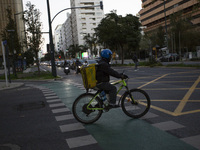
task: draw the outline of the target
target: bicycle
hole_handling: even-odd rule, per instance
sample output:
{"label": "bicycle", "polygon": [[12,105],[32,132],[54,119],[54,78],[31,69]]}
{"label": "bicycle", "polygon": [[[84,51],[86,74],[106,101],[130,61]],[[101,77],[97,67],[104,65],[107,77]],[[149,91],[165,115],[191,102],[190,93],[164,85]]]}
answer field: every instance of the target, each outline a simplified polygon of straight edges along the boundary
{"label": "bicycle", "polygon": [[[109,111],[108,105],[104,103],[100,95],[100,93],[104,90],[95,89],[98,91],[95,93],[88,93],[88,91],[84,93],[77,97],[73,104],[72,108],[72,112],[75,118],[80,122],[86,124],[90,124],[96,122],[101,116],[104,111],[106,112]],[[130,91],[126,82],[129,79],[122,79],[116,81],[112,83],[110,83],[114,85],[121,84],[117,92],[117,96],[124,86],[126,90],[120,97],[118,104],[119,106],[121,103],[121,107],[124,113],[128,116],[134,118],[139,118],[143,116],[149,111],[150,107],[150,98],[146,92],[140,89],[131,89]]]}

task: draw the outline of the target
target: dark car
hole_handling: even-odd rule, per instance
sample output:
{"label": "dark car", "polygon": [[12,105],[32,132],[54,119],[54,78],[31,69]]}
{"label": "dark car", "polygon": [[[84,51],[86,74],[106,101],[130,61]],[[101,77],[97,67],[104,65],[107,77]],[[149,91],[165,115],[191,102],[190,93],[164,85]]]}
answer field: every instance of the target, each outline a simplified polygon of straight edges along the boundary
{"label": "dark car", "polygon": [[177,53],[170,53],[168,54],[163,56],[158,59],[162,62],[169,61],[178,61],[180,57],[179,56]]}
{"label": "dark car", "polygon": [[85,60],[85,63],[84,61],[83,65],[87,65],[85,66],[92,64],[98,64],[97,61],[98,60]]}

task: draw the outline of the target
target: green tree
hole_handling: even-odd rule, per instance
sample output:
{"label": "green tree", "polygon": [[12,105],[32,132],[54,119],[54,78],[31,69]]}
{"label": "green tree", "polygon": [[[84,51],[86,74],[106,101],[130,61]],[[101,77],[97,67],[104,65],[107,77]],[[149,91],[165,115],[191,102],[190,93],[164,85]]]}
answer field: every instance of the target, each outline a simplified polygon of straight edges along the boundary
{"label": "green tree", "polygon": [[45,54],[44,59],[46,61],[50,61],[51,59],[51,55],[52,54],[49,53]]}
{"label": "green tree", "polygon": [[131,52],[138,50],[139,48],[139,42],[141,37],[140,28],[141,25],[139,21],[139,18],[134,16],[130,14],[124,17],[120,16],[119,16],[115,13],[111,12],[111,13],[106,15],[106,17],[101,20],[101,22],[95,30],[96,34],[98,38],[98,42],[102,44],[105,48],[109,48],[119,53],[120,51],[120,55],[122,60],[122,65],[124,61],[124,56],[125,52],[127,55],[125,56],[130,57]]}
{"label": "green tree", "polygon": [[172,15],[171,14],[170,21],[170,29],[169,33],[170,37],[171,40],[169,41],[171,49],[173,49],[174,52],[178,52],[182,49],[181,48],[187,47],[190,51],[194,51],[196,50],[196,46],[199,45],[200,37],[200,32],[193,24],[191,20],[191,19],[190,15],[186,16],[183,16],[181,11]]}
{"label": "green tree", "polygon": [[97,47],[96,49],[97,43],[97,38],[95,34],[90,35],[89,32],[86,36],[85,35],[83,39],[85,40],[85,46],[86,44],[87,48],[88,46],[91,51],[91,55],[93,55],[93,54],[97,55]]}
{"label": "green tree", "polygon": [[72,58],[80,57],[80,54],[82,50],[82,46],[75,44],[77,45],[70,45],[69,50],[69,54],[70,54]]}
{"label": "green tree", "polygon": [[25,9],[27,9],[24,13],[24,19],[26,26],[26,40],[25,42],[28,47],[34,54],[35,60],[36,58],[36,63],[38,68],[38,72],[40,75],[40,69],[39,65],[38,52],[40,51],[41,47],[40,47],[42,43],[42,35],[41,31],[42,23],[40,21],[40,14],[41,14],[39,10],[34,7],[36,6],[30,3],[32,2],[27,2],[26,6],[27,8]]}
{"label": "green tree", "polygon": [[26,58],[27,67],[28,66],[33,65],[34,64],[34,60],[33,56],[34,56],[33,52],[31,50],[27,50],[24,54],[24,58]]}
{"label": "green tree", "polygon": [[[13,56],[12,64],[13,70],[13,74],[17,75],[16,74],[15,67],[15,61],[18,55],[18,54],[22,53],[22,49],[21,49],[22,47],[20,42],[19,41],[16,25],[16,24],[13,18],[14,16],[11,9],[9,7],[7,10],[6,8],[8,22],[5,28],[1,33],[2,39],[7,41],[8,46],[9,50],[9,51]],[[16,51],[16,56],[15,54]]]}
{"label": "green tree", "polygon": [[145,38],[149,39],[151,42],[151,44],[154,48],[154,46],[159,45],[159,47],[166,47],[165,40],[165,35],[164,37],[165,33],[164,28],[161,26],[158,27],[158,28],[154,30],[147,33],[146,32]]}
{"label": "green tree", "polygon": [[125,51],[125,56],[123,57],[127,58],[130,58],[130,55],[132,59],[132,53],[137,53],[139,50],[139,45],[141,38],[141,28],[140,30],[141,25],[139,21],[139,18],[130,14],[122,18],[122,33],[124,34],[125,40],[125,48],[124,53]]}

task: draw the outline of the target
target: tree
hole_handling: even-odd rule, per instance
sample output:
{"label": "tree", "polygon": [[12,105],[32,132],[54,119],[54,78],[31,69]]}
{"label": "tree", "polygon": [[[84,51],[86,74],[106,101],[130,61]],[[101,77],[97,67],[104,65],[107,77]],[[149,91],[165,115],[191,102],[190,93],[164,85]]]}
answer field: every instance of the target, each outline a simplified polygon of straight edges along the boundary
{"label": "tree", "polygon": [[172,15],[171,14],[170,21],[170,34],[168,35],[172,36],[170,38],[171,40],[169,41],[173,51],[176,52],[181,52],[181,48],[187,47],[190,51],[194,51],[196,50],[196,46],[199,44],[200,38],[200,33],[198,29],[196,28],[195,27],[192,22],[191,19],[190,15],[186,16],[183,16],[183,12],[179,11],[181,12],[176,13]]}
{"label": "tree", "polygon": [[6,40],[8,45],[9,51],[13,56],[12,67],[13,65],[13,74],[15,74],[16,73],[15,68],[15,63],[14,65],[16,57],[15,55],[14,57],[14,50],[16,51],[16,55],[20,54],[21,53],[22,53],[21,49],[22,47],[20,42],[19,41],[17,30],[15,22],[13,18],[12,10],[9,8],[7,9],[6,10],[7,14],[8,22],[5,28],[2,32],[1,34],[2,36],[3,41]]}
{"label": "tree", "polygon": [[97,55],[97,51],[96,47],[97,43],[97,38],[95,34],[90,35],[89,32],[86,36],[85,35],[83,39],[85,40],[85,45],[90,48],[91,52],[91,55],[95,54],[96,55]]}
{"label": "tree", "polygon": [[128,58],[130,58],[130,56],[132,57],[133,52],[134,53],[137,53],[139,50],[139,45],[141,38],[141,28],[140,30],[141,23],[139,22],[139,18],[130,14],[122,18],[122,25],[123,23],[122,33],[124,34],[125,40],[125,56],[123,57]]}
{"label": "tree", "polygon": [[24,54],[24,57],[26,57],[26,62],[28,67],[29,66],[33,64],[34,64],[34,60],[33,55],[34,55],[32,51],[31,50],[27,50]]}
{"label": "tree", "polygon": [[50,61],[51,59],[51,55],[52,54],[49,53],[45,54],[44,59],[46,61]]}
{"label": "tree", "polygon": [[77,57],[77,52],[78,54],[81,53],[82,47],[82,46],[75,44],[77,45],[70,45],[69,50],[69,52],[73,59],[74,58],[81,56],[79,54]]}
{"label": "tree", "polygon": [[154,48],[155,45],[159,45],[161,47],[166,47],[165,40],[165,35],[164,37],[165,33],[164,28],[161,26],[160,26],[154,30],[147,33],[146,32],[145,38],[149,38],[147,39],[151,40],[151,44]]}
{"label": "tree", "polygon": [[40,21],[40,11],[34,7],[36,6],[34,5],[32,5],[31,2],[27,2],[26,6],[27,8],[27,9],[24,13],[24,19],[26,27],[26,40],[25,42],[28,47],[34,54],[35,60],[36,58],[36,63],[38,68],[38,72],[40,75],[40,69],[39,65],[38,52],[39,52],[41,47],[40,47],[42,43],[42,35],[41,31],[42,23]]}
{"label": "tree", "polygon": [[139,21],[139,18],[130,14],[124,17],[120,16],[113,12],[109,13],[111,14],[107,14],[105,18],[103,18],[98,26],[95,30],[96,34],[98,38],[99,43],[101,43],[105,48],[109,48],[118,52],[120,51],[121,55],[122,63],[123,65],[124,60],[124,54],[126,53],[128,55],[125,55],[126,57],[130,57],[130,54],[134,51],[138,50],[139,48],[139,42],[141,37],[140,28],[141,25]]}

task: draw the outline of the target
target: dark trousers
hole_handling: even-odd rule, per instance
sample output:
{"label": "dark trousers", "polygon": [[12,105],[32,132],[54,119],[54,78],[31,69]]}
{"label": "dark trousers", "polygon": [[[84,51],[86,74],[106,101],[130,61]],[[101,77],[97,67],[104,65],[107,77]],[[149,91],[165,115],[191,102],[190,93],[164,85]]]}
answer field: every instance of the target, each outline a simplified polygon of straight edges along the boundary
{"label": "dark trousers", "polygon": [[108,91],[109,93],[109,103],[112,104],[116,104],[116,100],[117,88],[113,85],[108,82],[103,82],[98,84],[97,83],[96,87],[105,91]]}

